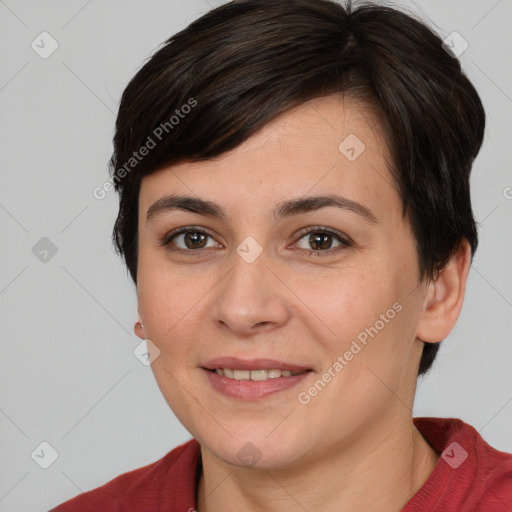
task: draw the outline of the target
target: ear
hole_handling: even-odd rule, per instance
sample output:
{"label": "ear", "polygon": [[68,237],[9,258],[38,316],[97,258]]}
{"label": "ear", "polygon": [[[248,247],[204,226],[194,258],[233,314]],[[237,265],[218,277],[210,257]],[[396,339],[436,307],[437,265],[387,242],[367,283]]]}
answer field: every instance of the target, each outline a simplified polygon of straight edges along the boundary
{"label": "ear", "polygon": [[137,320],[134,326],[134,332],[140,339],[144,340],[145,338],[144,324],[142,316],[140,312],[140,309],[138,305],[137,310]]}
{"label": "ear", "polygon": [[471,248],[468,242],[464,240],[434,281],[429,283],[424,305],[424,310],[418,326],[416,337],[425,342],[435,343],[444,340],[452,330],[460,314],[465,294],[465,288],[471,262]]}

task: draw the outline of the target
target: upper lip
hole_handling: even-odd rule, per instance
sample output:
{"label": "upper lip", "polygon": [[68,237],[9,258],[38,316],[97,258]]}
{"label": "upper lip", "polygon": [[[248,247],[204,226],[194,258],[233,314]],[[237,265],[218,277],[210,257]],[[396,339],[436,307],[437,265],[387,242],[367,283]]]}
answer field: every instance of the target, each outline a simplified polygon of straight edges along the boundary
{"label": "upper lip", "polygon": [[288,371],[297,372],[311,370],[308,367],[268,358],[242,359],[233,357],[223,356],[210,360],[202,365],[202,367],[209,370],[222,369],[252,370],[269,369],[290,370]]}

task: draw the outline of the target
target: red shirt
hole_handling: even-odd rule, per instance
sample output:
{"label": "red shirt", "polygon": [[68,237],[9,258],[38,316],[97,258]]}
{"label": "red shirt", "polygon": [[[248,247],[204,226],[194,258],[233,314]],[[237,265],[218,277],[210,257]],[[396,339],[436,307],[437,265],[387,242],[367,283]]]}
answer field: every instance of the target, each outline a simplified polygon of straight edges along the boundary
{"label": "red shirt", "polygon": [[[486,443],[474,428],[458,419],[446,418],[413,418],[414,424],[424,437],[441,456],[436,466],[425,483],[400,512],[512,512],[512,455],[496,450]],[[175,448],[158,461],[121,475],[102,486],[77,496],[49,512],[192,512],[196,509],[196,491],[201,469],[199,443],[193,439]]]}

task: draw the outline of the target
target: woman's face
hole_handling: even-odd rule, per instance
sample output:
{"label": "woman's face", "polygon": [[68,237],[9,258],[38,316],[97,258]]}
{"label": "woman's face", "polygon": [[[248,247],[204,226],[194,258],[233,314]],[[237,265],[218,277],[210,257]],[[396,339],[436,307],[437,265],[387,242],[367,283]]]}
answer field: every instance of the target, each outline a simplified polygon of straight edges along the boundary
{"label": "woman's face", "polygon": [[[230,464],[282,469],[348,448],[410,416],[416,378],[422,343],[414,337],[424,308],[427,285],[418,283],[417,253],[409,223],[401,217],[401,202],[385,162],[389,156],[377,124],[367,108],[333,96],[314,100],[278,118],[236,149],[212,161],[174,165],[143,178],[139,201],[138,300],[145,336],[154,344],[152,369],[165,399],[183,425],[207,450]],[[214,203],[223,216],[213,214],[184,201],[178,208],[162,199],[172,195]],[[338,196],[339,205],[311,208],[311,202],[294,209],[292,203],[319,196]],[[281,368],[308,369],[295,377],[260,371]],[[228,368],[223,377],[205,368]]]}

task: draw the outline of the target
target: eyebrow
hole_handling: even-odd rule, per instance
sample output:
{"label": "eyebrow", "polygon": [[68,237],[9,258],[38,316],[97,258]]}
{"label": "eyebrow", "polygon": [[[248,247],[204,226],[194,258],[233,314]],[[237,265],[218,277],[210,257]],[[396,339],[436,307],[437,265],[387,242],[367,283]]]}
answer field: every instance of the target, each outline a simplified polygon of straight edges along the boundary
{"label": "eyebrow", "polygon": [[[377,219],[370,209],[360,203],[338,195],[330,195],[312,196],[302,197],[281,202],[277,204],[273,211],[273,218],[277,220],[294,215],[317,210],[326,207],[334,207],[353,212],[359,215],[370,224],[377,223]],[[146,223],[159,214],[178,210],[195,213],[216,218],[223,221],[227,220],[227,216],[220,205],[213,202],[194,197],[178,195],[168,195],[159,199],[148,208],[146,219]]]}

